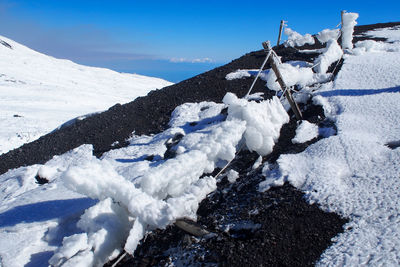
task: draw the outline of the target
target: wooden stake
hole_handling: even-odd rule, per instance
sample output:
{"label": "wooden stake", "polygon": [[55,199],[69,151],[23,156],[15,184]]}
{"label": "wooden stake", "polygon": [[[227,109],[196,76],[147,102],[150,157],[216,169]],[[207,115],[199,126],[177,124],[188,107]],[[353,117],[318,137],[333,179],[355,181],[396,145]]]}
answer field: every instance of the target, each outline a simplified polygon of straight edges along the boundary
{"label": "wooden stake", "polygon": [[342,38],[343,34],[343,17],[346,12],[346,10],[342,10],[341,13],[341,46],[343,49],[343,36]]}
{"label": "wooden stake", "polygon": [[280,24],[279,33],[277,44],[277,46],[279,46],[281,38],[281,37],[283,26],[285,22],[284,20],[281,20]]}
{"label": "wooden stake", "polygon": [[[290,104],[291,108],[295,115],[297,120],[301,120],[302,118],[302,114],[297,104],[294,100],[290,90],[285,83],[276,63],[272,55],[271,54],[268,61],[277,78],[277,80],[282,89],[284,93],[286,98]],[[262,44],[266,53],[268,54],[271,49],[270,43],[268,40],[267,42],[263,42]]]}

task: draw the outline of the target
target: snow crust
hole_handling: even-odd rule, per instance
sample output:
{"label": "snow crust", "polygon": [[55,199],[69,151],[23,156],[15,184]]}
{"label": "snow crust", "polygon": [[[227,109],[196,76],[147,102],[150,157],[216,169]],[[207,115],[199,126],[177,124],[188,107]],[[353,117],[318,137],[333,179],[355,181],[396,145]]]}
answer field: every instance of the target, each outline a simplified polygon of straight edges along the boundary
{"label": "snow crust", "polygon": [[359,14],[357,13],[351,13],[345,12],[342,17],[342,27],[341,31],[342,43],[342,48],[345,49],[352,49],[353,47],[352,39],[353,39],[354,26],[357,24],[356,20],[359,16]]}
{"label": "snow crust", "polygon": [[263,172],[267,179],[260,185],[260,190],[267,190],[272,186],[278,186],[287,181],[304,192],[308,201],[319,205],[325,210],[337,213],[351,220],[345,227],[345,232],[334,239],[334,244],[325,251],[317,266],[396,266],[400,261],[400,190],[399,168],[400,152],[398,147],[391,148],[386,144],[399,140],[400,132],[399,102],[400,98],[400,53],[387,51],[366,51],[361,54],[346,55],[342,68],[334,82],[326,84],[313,93],[313,101],[322,105],[326,116],[336,124],[337,135],[329,136],[310,146],[302,153],[281,155],[276,166],[264,165]]}
{"label": "snow crust", "polygon": [[[114,258],[123,250],[133,253],[139,242],[149,230],[165,227],[179,218],[186,217],[195,220],[199,202],[216,189],[216,181],[214,177],[203,175],[213,172],[217,166],[222,166],[234,158],[237,150],[242,144],[262,155],[269,153],[279,135],[281,126],[290,119],[276,96],[271,100],[257,102],[237,98],[234,94],[228,93],[221,104],[211,102],[185,103],[174,110],[167,130],[154,136],[133,136],[128,147],[106,152],[100,160],[92,155],[92,145],[84,145],[66,154],[55,157],[44,165],[36,165],[12,170],[0,176],[0,254],[3,266],[21,266],[31,263],[37,252],[42,255],[37,261],[39,266],[44,266],[48,263],[54,266],[101,266],[109,260]],[[55,214],[42,209],[38,212],[43,219],[30,221],[26,219],[34,215],[38,207],[52,205],[55,200]],[[173,144],[169,149],[176,151],[176,156],[171,158],[163,158],[167,148],[167,144]],[[35,177],[38,174],[50,182],[41,186],[35,183]],[[232,170],[226,175],[232,183],[238,178],[238,173]],[[20,215],[20,220],[13,219],[13,215],[21,209],[27,209],[26,214]],[[10,244],[10,237],[25,250],[21,250]],[[222,115],[221,110],[228,106],[228,115]],[[178,136],[182,136],[178,143],[171,143]],[[65,204],[56,209],[58,201]]]}
{"label": "snow crust", "polygon": [[288,47],[302,46],[306,44],[308,44],[313,45],[315,42],[314,38],[309,34],[302,35],[295,31],[290,28],[286,27],[284,30],[284,34],[287,35],[287,39],[288,38],[284,43],[285,46]]}
{"label": "snow crust", "polygon": [[20,146],[24,143],[32,141],[56,128],[65,122],[82,115],[102,111],[118,103],[126,103],[133,100],[137,97],[146,95],[149,91],[171,85],[171,83],[161,79],[143,76],[135,74],[119,73],[107,69],[91,67],[76,64],[68,60],[58,59],[36,52],[5,37],[0,36],[0,41],[7,43],[11,48],[0,43],[0,154]]}

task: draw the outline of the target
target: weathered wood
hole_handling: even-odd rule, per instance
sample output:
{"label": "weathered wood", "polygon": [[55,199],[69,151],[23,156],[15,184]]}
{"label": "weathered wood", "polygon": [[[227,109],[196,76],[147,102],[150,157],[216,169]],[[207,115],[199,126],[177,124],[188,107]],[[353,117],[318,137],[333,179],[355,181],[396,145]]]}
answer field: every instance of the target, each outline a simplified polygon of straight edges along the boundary
{"label": "weathered wood", "polygon": [[277,42],[277,46],[279,46],[281,38],[281,37],[283,26],[285,22],[284,20],[281,20],[280,25],[278,38]]}
{"label": "weathered wood", "polygon": [[[297,120],[301,120],[302,118],[302,114],[297,104],[294,100],[289,88],[287,86],[284,81],[282,76],[276,63],[273,56],[270,56],[268,60],[269,63],[277,78],[277,80],[283,91],[285,96],[289,103],[291,107],[291,108],[295,115]],[[268,42],[263,42],[262,44],[266,53],[268,53],[272,49],[270,45],[270,44],[269,40]]]}
{"label": "weathered wood", "polygon": [[343,17],[346,12],[346,10],[342,10],[341,13],[341,30],[340,28],[341,40],[340,45],[342,48],[343,50]]}
{"label": "weathered wood", "polygon": [[202,237],[207,235],[211,233],[194,222],[190,220],[186,219],[178,219],[177,221],[176,219],[175,225],[179,228],[192,235],[198,237]]}

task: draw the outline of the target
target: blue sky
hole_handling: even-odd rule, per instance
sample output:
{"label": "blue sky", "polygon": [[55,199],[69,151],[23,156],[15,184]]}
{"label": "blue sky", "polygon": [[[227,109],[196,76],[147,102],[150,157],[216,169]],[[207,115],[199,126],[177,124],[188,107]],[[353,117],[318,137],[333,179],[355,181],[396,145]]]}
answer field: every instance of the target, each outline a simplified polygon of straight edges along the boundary
{"label": "blue sky", "polygon": [[19,42],[41,52],[60,58],[67,58],[82,64],[111,68],[118,71],[129,72],[161,77],[176,82],[190,77],[228,62],[248,52],[260,49],[262,41],[269,40],[276,42],[280,19],[288,20],[288,26],[301,33],[315,33],[326,28],[334,28],[340,21],[340,9],[360,13],[358,21],[360,25],[381,22],[400,21],[400,1],[348,1],[192,1],[133,1],[115,0],[111,1],[41,0],[0,0],[0,34]]}

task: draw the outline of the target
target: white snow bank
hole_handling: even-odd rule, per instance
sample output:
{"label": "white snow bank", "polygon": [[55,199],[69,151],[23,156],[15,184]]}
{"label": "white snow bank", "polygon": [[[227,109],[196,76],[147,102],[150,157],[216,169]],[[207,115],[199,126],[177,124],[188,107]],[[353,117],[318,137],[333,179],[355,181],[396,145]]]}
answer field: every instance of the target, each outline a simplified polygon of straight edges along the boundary
{"label": "white snow bank", "polygon": [[324,29],[323,31],[319,32],[316,36],[319,41],[323,44],[328,42],[329,40],[334,39],[332,40],[337,40],[339,36],[340,32],[340,30],[338,29],[332,29],[334,30],[328,29]]}
{"label": "white snow bank", "polygon": [[355,44],[355,48],[353,48],[352,53],[356,55],[360,55],[366,52],[382,52],[386,51],[387,52],[400,52],[400,46],[397,41],[397,43],[391,43],[379,42],[372,40],[362,40],[364,41],[360,41]]}
{"label": "white snow bank", "polygon": [[346,57],[343,65],[335,81],[315,93],[318,97],[317,102],[323,105],[325,111],[337,125],[337,135],[323,139],[310,146],[303,153],[282,155],[278,160],[278,166],[265,166],[266,179],[260,186],[261,190],[287,181],[306,193],[306,197],[310,203],[315,202],[327,211],[334,212],[351,219],[345,227],[345,232],[336,237],[332,246],[325,251],[317,265],[322,266],[396,266],[400,262],[400,183],[399,174],[400,148],[391,149],[384,144],[399,139],[400,133],[400,105],[400,53],[396,52],[367,52],[359,56],[350,55]]}
{"label": "white snow bank", "polygon": [[342,43],[342,48],[345,49],[352,49],[353,47],[352,39],[353,39],[354,26],[357,24],[356,20],[359,16],[359,14],[357,13],[349,13],[345,12],[342,17],[343,21],[342,23],[343,23],[341,31]]}
{"label": "white snow bank", "polygon": [[284,42],[284,44],[286,47],[291,46],[289,47],[302,46],[308,44],[313,45],[315,42],[314,38],[309,34],[302,35],[295,31],[290,28],[285,28],[284,30],[284,34],[287,35],[288,39]]}
{"label": "white snow bank", "polygon": [[340,60],[343,55],[343,52],[336,40],[332,39],[327,42],[327,45],[325,49],[322,54],[318,56],[318,58],[313,62],[316,64],[315,69],[318,73],[326,73],[330,65],[335,62],[339,60]]}
{"label": "white snow bank", "polygon": [[296,134],[294,138],[292,139],[292,143],[296,144],[299,143],[303,143],[311,140],[317,137],[319,133],[318,126],[305,120],[303,120],[298,126],[296,130]]}
{"label": "white snow bank", "polygon": [[398,26],[394,26],[396,27],[391,27],[379,29],[377,29],[364,33],[365,36],[375,37],[382,38],[387,38],[387,41],[390,42],[399,42],[400,40],[400,27]]}

